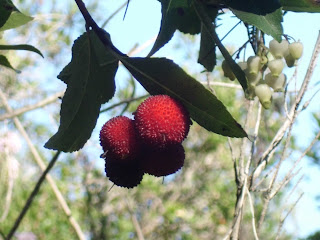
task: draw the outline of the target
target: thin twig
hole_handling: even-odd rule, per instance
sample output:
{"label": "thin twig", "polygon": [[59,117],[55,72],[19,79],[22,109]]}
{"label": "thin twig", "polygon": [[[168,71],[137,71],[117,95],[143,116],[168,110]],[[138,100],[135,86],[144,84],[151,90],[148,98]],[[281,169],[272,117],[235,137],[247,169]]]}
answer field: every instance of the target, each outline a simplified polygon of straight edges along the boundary
{"label": "thin twig", "polygon": [[149,96],[149,94],[145,94],[147,95],[138,96],[140,97],[126,99],[110,106],[100,111],[100,113],[108,111],[114,108],[123,104],[127,104],[133,101],[135,101],[140,100]]}
{"label": "thin twig", "polygon": [[110,20],[118,14],[123,8],[127,6],[127,1],[125,2],[116,9],[105,21],[101,26],[101,28],[103,28],[108,24]]}
{"label": "thin twig", "polygon": [[264,169],[276,147],[277,147],[282,140],[287,130],[294,121],[297,116],[297,111],[299,107],[303,97],[307,89],[316,65],[317,60],[319,56],[320,50],[320,35],[319,33],[309,65],[308,69],[306,73],[305,77],[299,92],[294,105],[291,108],[291,109],[289,113],[289,118],[287,118],[278,131],[269,146],[262,155],[262,156],[259,161],[258,165],[254,171],[253,170],[251,181],[251,185],[257,176],[256,171],[261,171],[261,169]]}
{"label": "thin twig", "polygon": [[23,107],[19,109],[15,110],[10,113],[7,113],[0,116],[0,121],[2,121],[6,119],[10,119],[14,117],[16,117],[22,114],[38,108],[44,107],[45,106],[56,101],[58,98],[63,96],[64,92],[65,91],[60,91],[62,92],[59,92],[42,100],[35,104]]}
{"label": "thin twig", "polygon": [[295,202],[289,210],[285,216],[280,222],[277,233],[275,240],[278,240],[279,239],[282,228],[286,219],[298,203],[304,194],[305,193],[301,193],[297,200]]}
{"label": "thin twig", "polygon": [[132,222],[137,234],[138,238],[138,240],[143,240],[145,239],[140,225],[138,221],[129,204],[129,202],[127,198],[126,201],[129,212],[130,213]]}
{"label": "thin twig", "polygon": [[249,190],[246,186],[246,192],[248,196],[250,209],[252,217],[252,223],[253,231],[255,239],[255,240],[259,240],[259,237],[258,237],[256,228],[255,219],[254,207],[251,195]]}
{"label": "thin twig", "polygon": [[35,197],[38,193],[42,184],[44,181],[48,173],[54,165],[58,158],[61,152],[62,151],[58,151],[54,156],[49,163],[49,164],[45,170],[42,174],[32,192],[27,200],[26,204],[25,205],[19,215],[9,233],[6,238],[6,240],[10,240],[13,236],[15,232],[19,226],[23,218],[30,207]]}
{"label": "thin twig", "polygon": [[[85,240],[85,236],[81,229],[79,224],[78,223],[72,215],[72,213],[66,201],[63,196],[54,180],[49,173],[48,175],[47,173],[46,178],[56,197],[59,203],[67,217],[71,225],[74,229],[77,235],[80,240]],[[40,155],[38,151],[34,145],[26,131],[21,122],[17,117],[13,118],[14,123],[19,131],[26,141],[29,148],[36,162],[42,171],[44,171],[46,167],[46,166]],[[2,102],[8,113],[12,113],[12,109],[9,104],[5,95],[1,89],[0,90],[0,98]]]}

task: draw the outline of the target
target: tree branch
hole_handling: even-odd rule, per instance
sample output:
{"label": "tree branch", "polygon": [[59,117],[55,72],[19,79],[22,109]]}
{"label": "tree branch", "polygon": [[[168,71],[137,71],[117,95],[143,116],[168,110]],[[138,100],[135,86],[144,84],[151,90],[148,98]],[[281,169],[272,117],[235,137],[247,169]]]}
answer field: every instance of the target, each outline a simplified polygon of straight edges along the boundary
{"label": "tree branch", "polygon": [[62,151],[58,151],[54,156],[49,163],[49,164],[45,170],[42,174],[32,192],[27,200],[26,204],[25,205],[19,215],[9,233],[6,238],[6,240],[10,240],[13,236],[15,232],[19,226],[23,218],[30,207],[35,197],[38,193],[42,184],[44,181],[48,173],[54,165],[58,158],[61,152]]}
{"label": "tree branch", "polygon": [[10,119],[14,117],[16,117],[24,113],[35,109],[40,108],[56,101],[58,98],[63,96],[64,92],[65,91],[60,91],[62,92],[59,92],[42,100],[35,104],[23,107],[19,109],[15,110],[10,113],[7,113],[0,116],[0,121],[7,120],[5,119]]}
{"label": "tree branch", "polygon": [[[74,229],[77,234],[78,238],[81,240],[85,240],[85,237],[78,223],[74,218],[71,211],[62,194],[50,174],[46,174],[46,178],[56,197],[65,214],[66,214],[70,223]],[[45,163],[43,161],[38,151],[32,142],[30,138],[25,129],[20,121],[17,117],[14,117],[13,120],[18,130],[25,139],[30,150],[36,162],[42,171],[45,171],[46,167]],[[12,113],[12,109],[8,103],[7,99],[5,95],[0,88],[0,98],[2,102],[8,113]]]}

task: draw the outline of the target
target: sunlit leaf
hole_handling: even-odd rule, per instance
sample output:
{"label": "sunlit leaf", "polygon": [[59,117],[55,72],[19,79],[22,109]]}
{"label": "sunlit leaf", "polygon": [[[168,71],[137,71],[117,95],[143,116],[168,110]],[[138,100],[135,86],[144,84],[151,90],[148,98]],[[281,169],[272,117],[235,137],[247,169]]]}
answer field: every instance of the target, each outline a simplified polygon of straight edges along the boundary
{"label": "sunlit leaf", "polygon": [[4,31],[9,29],[16,28],[25,24],[33,20],[33,18],[29,16],[25,15],[18,11],[12,11],[9,17],[5,23],[0,29],[0,31]]}
{"label": "sunlit leaf", "polygon": [[255,26],[264,32],[280,42],[281,41],[281,37],[283,33],[282,22],[283,18],[282,17],[282,11],[283,10],[279,9],[269,14],[263,15],[258,15],[251,13],[240,11],[233,9],[231,9],[234,14],[240,19],[248,24]]}

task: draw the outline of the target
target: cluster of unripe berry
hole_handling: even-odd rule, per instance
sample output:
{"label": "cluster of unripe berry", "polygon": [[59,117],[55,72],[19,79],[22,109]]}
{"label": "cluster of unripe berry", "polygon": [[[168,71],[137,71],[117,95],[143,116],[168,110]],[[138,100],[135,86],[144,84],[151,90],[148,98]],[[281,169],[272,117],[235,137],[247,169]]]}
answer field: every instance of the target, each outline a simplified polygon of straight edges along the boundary
{"label": "cluster of unripe berry", "polygon": [[[258,55],[249,57],[246,62],[239,62],[238,64],[245,73],[248,85],[248,89],[247,93],[248,97],[252,99],[256,96],[258,97],[260,102],[264,108],[268,109],[270,107],[272,99],[272,89],[275,92],[279,92],[283,91],[286,83],[286,75],[282,72],[286,64],[290,68],[296,65],[298,59],[302,56],[303,46],[301,42],[294,42],[290,43],[286,40],[282,40],[280,43],[274,39],[270,41],[268,50],[266,48]],[[234,74],[225,59],[222,63],[222,68],[224,72],[224,76],[232,80],[236,78]]]}
{"label": "cluster of unripe berry", "polygon": [[141,181],[145,173],[158,177],[165,176],[172,174],[179,170],[184,165],[185,153],[182,143],[187,136],[191,124],[191,120],[187,111],[183,105],[177,100],[167,95],[155,95],[148,98],[138,106],[134,114],[134,120],[124,116],[118,116],[111,119],[104,124],[100,132],[100,143],[104,152],[101,156],[105,159],[105,169],[107,177],[117,186],[131,188],[137,186]]}

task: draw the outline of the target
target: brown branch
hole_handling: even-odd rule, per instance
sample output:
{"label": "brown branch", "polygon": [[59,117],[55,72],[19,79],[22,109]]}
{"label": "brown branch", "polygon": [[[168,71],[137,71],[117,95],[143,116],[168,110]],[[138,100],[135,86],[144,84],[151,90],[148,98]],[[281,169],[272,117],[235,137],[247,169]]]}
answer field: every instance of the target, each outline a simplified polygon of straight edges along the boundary
{"label": "brown branch", "polygon": [[59,92],[42,100],[35,104],[23,107],[19,109],[15,110],[10,113],[7,113],[0,116],[0,121],[7,120],[5,119],[10,119],[14,117],[16,117],[22,114],[35,109],[43,107],[51,103],[55,102],[58,98],[63,96],[64,92],[64,91],[60,92]]}
{"label": "brown branch", "polygon": [[[46,174],[46,178],[56,197],[65,214],[66,214],[70,223],[74,229],[77,234],[78,238],[81,240],[85,240],[85,237],[78,223],[74,218],[71,211],[62,194],[50,174]],[[42,171],[45,171],[46,167],[46,166],[41,157],[38,151],[32,142],[30,138],[25,129],[20,121],[17,117],[13,118],[14,123],[19,131],[26,141],[29,148],[36,162]],[[0,88],[0,98],[2,102],[8,113],[12,113],[12,109],[9,104],[5,95]]]}
{"label": "brown branch", "polygon": [[6,238],[6,240],[10,240],[11,239],[18,228],[23,218],[30,207],[35,197],[38,193],[42,184],[44,181],[48,173],[54,165],[58,158],[61,152],[62,151],[58,151],[54,156],[49,163],[49,164],[45,170],[42,174],[32,192],[27,200],[26,204],[25,205],[19,215],[9,233]]}

